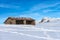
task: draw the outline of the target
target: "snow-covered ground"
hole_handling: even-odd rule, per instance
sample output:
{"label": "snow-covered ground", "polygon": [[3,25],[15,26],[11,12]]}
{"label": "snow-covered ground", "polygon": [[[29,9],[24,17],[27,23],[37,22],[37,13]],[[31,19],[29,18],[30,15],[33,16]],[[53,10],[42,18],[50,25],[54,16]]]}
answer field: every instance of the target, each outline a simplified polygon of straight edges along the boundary
{"label": "snow-covered ground", "polygon": [[[52,20],[51,18],[44,18],[42,23],[36,23],[36,25],[5,25],[5,24],[0,24],[0,40],[60,40],[60,18],[57,18],[57,19],[53,18]],[[49,21],[48,20],[49,20]],[[48,21],[48,22],[47,21]]]}
{"label": "snow-covered ground", "polygon": [[60,23],[39,23],[34,26],[35,25],[3,25],[5,24],[0,25],[0,40],[60,40]]}

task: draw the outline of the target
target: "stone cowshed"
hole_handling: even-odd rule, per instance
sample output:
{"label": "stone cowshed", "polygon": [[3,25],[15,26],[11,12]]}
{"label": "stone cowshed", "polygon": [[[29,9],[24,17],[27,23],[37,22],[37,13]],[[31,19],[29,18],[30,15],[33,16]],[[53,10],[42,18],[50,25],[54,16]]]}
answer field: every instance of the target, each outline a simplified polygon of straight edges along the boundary
{"label": "stone cowshed", "polygon": [[27,25],[25,24],[30,25],[35,25],[35,20],[31,18],[22,17],[16,18],[18,17],[14,18],[16,17],[8,17],[5,21],[4,23],[7,24],[22,24]]}

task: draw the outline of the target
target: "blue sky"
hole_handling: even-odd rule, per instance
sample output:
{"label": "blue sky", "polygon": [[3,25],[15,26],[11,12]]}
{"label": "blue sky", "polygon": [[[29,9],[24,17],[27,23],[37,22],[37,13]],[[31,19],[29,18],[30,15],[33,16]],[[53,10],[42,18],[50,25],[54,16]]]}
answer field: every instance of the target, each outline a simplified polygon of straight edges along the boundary
{"label": "blue sky", "polygon": [[33,18],[37,20],[39,20],[44,17],[53,17],[57,18],[58,17],[59,19],[60,15],[60,1],[58,0],[0,0],[0,24],[4,24],[2,23],[7,19],[5,18],[12,17],[29,17]]}

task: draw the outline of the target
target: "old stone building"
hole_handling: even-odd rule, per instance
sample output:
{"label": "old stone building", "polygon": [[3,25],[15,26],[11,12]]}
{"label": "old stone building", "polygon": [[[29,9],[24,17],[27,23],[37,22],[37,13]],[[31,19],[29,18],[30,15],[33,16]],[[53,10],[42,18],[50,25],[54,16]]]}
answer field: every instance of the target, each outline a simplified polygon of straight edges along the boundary
{"label": "old stone building", "polygon": [[23,17],[19,18],[12,17],[8,17],[5,21],[4,23],[7,24],[19,24],[30,25],[35,25],[35,20],[31,18],[27,18]]}

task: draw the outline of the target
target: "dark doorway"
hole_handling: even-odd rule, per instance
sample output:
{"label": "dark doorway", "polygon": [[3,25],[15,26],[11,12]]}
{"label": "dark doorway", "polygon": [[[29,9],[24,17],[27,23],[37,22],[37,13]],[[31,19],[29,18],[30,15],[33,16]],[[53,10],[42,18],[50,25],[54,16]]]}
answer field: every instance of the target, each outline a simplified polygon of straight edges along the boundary
{"label": "dark doorway", "polygon": [[26,24],[32,24],[33,21],[29,20],[28,21],[27,19]]}
{"label": "dark doorway", "polygon": [[16,20],[16,24],[24,24],[24,20]]}

